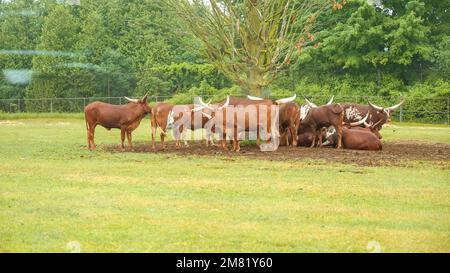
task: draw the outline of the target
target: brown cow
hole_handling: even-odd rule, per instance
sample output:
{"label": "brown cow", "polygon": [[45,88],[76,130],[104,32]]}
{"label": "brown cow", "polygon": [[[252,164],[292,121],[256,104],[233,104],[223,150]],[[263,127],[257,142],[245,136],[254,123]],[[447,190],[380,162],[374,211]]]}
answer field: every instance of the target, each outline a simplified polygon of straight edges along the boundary
{"label": "brown cow", "polygon": [[287,145],[297,146],[297,137],[292,137],[289,139],[288,135],[295,136],[297,135],[297,132],[300,125],[300,108],[298,104],[294,102],[289,102],[280,105],[279,112],[279,122],[280,132],[281,138],[285,139]]}
{"label": "brown cow", "polygon": [[[202,106],[196,108],[193,104],[187,105],[175,105],[168,103],[161,102],[156,104],[153,108],[153,112],[151,120],[152,134],[152,149],[155,149],[155,137],[158,126],[162,132],[160,134],[162,149],[165,149],[165,144],[164,140],[167,133],[167,129],[173,124],[181,119],[185,113],[191,115],[190,123],[191,125],[189,129],[193,130],[200,129],[200,124],[202,129],[208,121],[211,116],[209,110]],[[176,147],[180,147],[180,139],[187,133],[182,124],[181,126],[177,126],[174,131],[175,143]],[[198,111],[202,111],[202,116],[201,123],[195,124],[194,114]],[[212,136],[208,135],[207,144],[211,141],[210,137]],[[184,139],[186,147],[188,142]],[[174,116],[174,111],[176,113]]]}
{"label": "brown cow", "polygon": [[319,138],[319,147],[321,146],[322,140],[322,128],[326,127],[335,126],[338,136],[338,141],[337,148],[341,148],[342,144],[342,136],[343,118],[344,112],[343,107],[339,104],[329,104],[321,106],[317,106],[311,103],[307,99],[308,105],[301,108],[301,123],[299,128],[305,132],[310,132],[315,136],[310,147],[314,147],[316,143],[316,139]]}
{"label": "brown cow", "polygon": [[194,130],[205,128],[207,137],[206,142],[206,146],[213,143],[212,139],[212,135],[214,132],[214,128],[209,121],[211,118],[211,111],[203,106],[194,105],[192,104],[187,105],[176,105],[172,110],[174,113],[174,129],[175,147],[181,147],[180,143],[180,139],[183,138],[186,147],[188,144],[186,138],[187,129],[188,130],[196,131]]}
{"label": "brown cow", "polygon": [[96,125],[100,125],[109,130],[112,128],[116,128],[121,130],[121,146],[123,150],[124,148],[125,132],[127,135],[128,143],[130,148],[132,148],[132,133],[139,125],[141,121],[147,114],[152,112],[152,110],[147,103],[147,93],[141,100],[126,98],[129,102],[127,105],[114,105],[102,102],[93,102],[87,105],[84,110],[87,132],[88,149],[95,149],[94,137]]}
{"label": "brown cow", "polygon": [[[376,105],[369,102],[368,105],[364,105],[351,103],[344,103],[342,104],[345,113],[344,118],[344,122],[349,123],[358,121],[368,114],[369,116],[367,122],[375,130],[380,131],[385,123],[389,122],[393,112],[404,103],[404,99],[401,102],[393,106],[385,108]],[[375,127],[374,124],[378,124]]]}
{"label": "brown cow", "polygon": [[[380,139],[374,134],[369,130],[361,130],[357,129],[344,127],[342,131],[342,142],[343,148],[348,149],[365,150],[369,150],[374,151],[382,149],[382,145]],[[331,131],[324,145],[330,145],[334,146],[336,142],[337,136],[336,132]]]}
{"label": "brown cow", "polygon": [[[288,137],[291,135],[295,135],[298,128],[300,124],[300,108],[298,104],[294,102],[296,95],[292,97],[276,100],[275,103],[279,105],[279,120],[280,142],[280,146],[288,145],[297,146],[297,138]],[[251,96],[246,96],[251,100],[262,100],[262,98],[255,97]]]}
{"label": "brown cow", "polygon": [[[228,97],[227,99],[229,106],[217,108],[206,104],[203,106],[207,107],[214,112],[214,117],[217,118],[216,125],[216,131],[222,135],[222,148],[226,150],[227,148],[226,144],[227,134],[232,134],[233,140],[233,150],[239,152],[240,150],[239,140],[241,134],[252,131],[256,131],[258,146],[260,143],[260,131],[264,129],[267,137],[267,141],[269,141],[272,129],[272,107],[274,104],[271,100],[248,96],[248,98],[232,97]],[[290,98],[282,99],[276,101],[277,104],[286,103],[294,100],[295,96]],[[261,116],[261,111],[265,111],[265,116]],[[243,120],[238,121],[241,117]]]}
{"label": "brown cow", "polygon": [[158,128],[160,128],[161,133],[160,134],[161,143],[162,149],[165,149],[164,139],[167,134],[167,126],[173,123],[173,118],[172,109],[174,106],[173,104],[162,102],[158,102],[160,103],[156,103],[152,110],[151,125],[152,131],[151,136],[152,134],[152,149],[155,149],[155,136]]}

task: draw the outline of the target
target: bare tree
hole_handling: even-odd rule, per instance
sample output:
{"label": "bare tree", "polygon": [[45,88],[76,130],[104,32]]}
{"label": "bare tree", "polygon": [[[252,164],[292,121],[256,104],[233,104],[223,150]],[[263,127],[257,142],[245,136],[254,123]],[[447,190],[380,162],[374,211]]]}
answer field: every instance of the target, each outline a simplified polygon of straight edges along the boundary
{"label": "bare tree", "polygon": [[214,66],[231,80],[253,95],[262,96],[262,89],[272,81],[279,70],[288,65],[295,50],[301,51],[302,47],[314,42],[313,30],[316,26],[316,19],[327,7],[340,8],[345,4],[345,0],[341,4],[333,0],[169,0],[175,11],[184,20],[186,27],[203,43],[205,55]]}

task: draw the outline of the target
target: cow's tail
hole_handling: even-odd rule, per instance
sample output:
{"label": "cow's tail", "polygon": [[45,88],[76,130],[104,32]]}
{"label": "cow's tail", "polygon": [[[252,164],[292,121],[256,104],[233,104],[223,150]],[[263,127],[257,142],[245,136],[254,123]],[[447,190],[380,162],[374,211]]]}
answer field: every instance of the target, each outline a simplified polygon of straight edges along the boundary
{"label": "cow's tail", "polygon": [[86,130],[89,131],[87,120],[86,111],[84,112],[85,118],[85,120]]}

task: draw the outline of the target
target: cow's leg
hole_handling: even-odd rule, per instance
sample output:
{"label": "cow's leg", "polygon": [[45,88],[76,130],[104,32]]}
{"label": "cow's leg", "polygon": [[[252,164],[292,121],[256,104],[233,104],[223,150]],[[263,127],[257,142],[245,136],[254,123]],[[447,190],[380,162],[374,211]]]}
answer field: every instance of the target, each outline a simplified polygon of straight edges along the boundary
{"label": "cow's leg", "polygon": [[209,145],[213,146],[214,144],[211,132],[210,133],[208,129],[207,128],[206,137],[206,146],[210,146]]}
{"label": "cow's leg", "polygon": [[89,149],[96,149],[96,146],[94,140],[95,130],[96,124],[91,124],[87,127],[89,127],[88,134],[88,143]]}
{"label": "cow's leg", "polygon": [[90,151],[91,149],[91,139],[90,134],[91,136],[90,129],[88,126],[87,131],[87,146]]}
{"label": "cow's leg", "polygon": [[343,129],[342,124],[335,126],[338,136],[338,140],[337,147],[335,148],[339,149],[342,148],[342,131]]}
{"label": "cow's leg", "polygon": [[[233,150],[237,152],[241,151],[240,150],[239,139],[239,135],[238,130],[235,130],[234,134],[233,135]],[[245,135],[245,132],[244,133]]]}
{"label": "cow's leg", "polygon": [[291,141],[292,145],[293,146],[297,146],[297,141],[296,126],[292,124],[291,125],[289,128],[289,130],[291,135],[292,143]]}
{"label": "cow's leg", "polygon": [[124,150],[124,146],[125,136],[126,131],[123,129],[121,129],[121,149]]}
{"label": "cow's leg", "polygon": [[317,136],[317,132],[315,131],[314,131],[312,143],[310,147],[311,148],[313,148],[315,145]]}
{"label": "cow's leg", "polygon": [[151,122],[151,130],[152,144],[152,148],[154,151],[155,147],[155,139],[156,131],[157,129],[156,124],[152,124],[155,122]]}
{"label": "cow's leg", "polygon": [[318,142],[317,147],[320,148],[321,148],[321,147],[323,143],[323,139],[322,130],[318,131],[320,132],[318,136]]}
{"label": "cow's leg", "polygon": [[222,147],[224,150],[228,150],[227,146],[226,133],[222,133]]}
{"label": "cow's leg", "polygon": [[285,139],[286,146],[289,146],[290,144],[287,130],[283,135],[283,136]]}
{"label": "cow's leg", "polygon": [[176,134],[176,130],[174,134],[175,143],[175,147],[178,148],[179,148],[180,144],[179,143],[179,136],[177,132]]}
{"label": "cow's leg", "polygon": [[240,146],[239,139],[236,139],[234,145],[234,149],[236,152],[240,152]]}
{"label": "cow's leg", "polygon": [[259,127],[258,125],[257,132],[257,138],[256,143],[259,147],[260,145],[260,132]]}
{"label": "cow's leg", "polygon": [[127,132],[127,137],[129,149],[130,149],[134,148],[132,146],[132,132]]}
{"label": "cow's leg", "polygon": [[183,134],[182,132],[182,136],[184,143],[185,147],[189,147],[189,145],[187,141],[187,130],[184,130]]}
{"label": "cow's leg", "polygon": [[160,134],[161,144],[161,146],[163,150],[165,149],[165,145],[164,141],[165,135],[162,131]]}

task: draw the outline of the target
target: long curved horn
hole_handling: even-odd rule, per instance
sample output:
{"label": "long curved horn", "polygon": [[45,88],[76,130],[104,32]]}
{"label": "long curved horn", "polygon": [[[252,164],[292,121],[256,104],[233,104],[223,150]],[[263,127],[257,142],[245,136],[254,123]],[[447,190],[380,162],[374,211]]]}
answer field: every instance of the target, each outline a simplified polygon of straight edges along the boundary
{"label": "long curved horn", "polygon": [[138,102],[138,99],[132,99],[125,96],[124,95],[125,99],[126,99],[131,102],[136,103]]}
{"label": "long curved horn", "polygon": [[247,98],[251,100],[263,100],[263,98],[253,96],[249,95],[247,95]]}
{"label": "long curved horn", "polygon": [[311,102],[305,97],[306,98],[304,98],[306,102],[307,102],[309,106],[313,108],[317,108],[317,105]]}
{"label": "long curved horn", "polygon": [[368,104],[372,107],[376,109],[381,111],[382,110],[385,108],[378,106],[374,104],[369,101]]}
{"label": "long curved horn", "polygon": [[148,92],[142,97],[141,101],[144,102],[146,101],[148,96]]}
{"label": "long curved horn", "polygon": [[364,123],[365,124],[367,124],[366,121],[369,115],[369,112],[364,118],[356,122],[350,123],[349,122],[349,126],[354,127],[358,126]]}
{"label": "long curved horn", "polygon": [[276,101],[277,104],[281,104],[291,102],[295,100],[296,98],[296,94],[295,94],[291,97],[285,98],[277,100]]}
{"label": "long curved horn", "polygon": [[381,118],[379,121],[374,124],[371,125],[370,128],[374,128],[380,124],[383,120]]}
{"label": "long curved horn", "polygon": [[206,113],[202,112],[202,116],[203,115],[209,119],[212,119],[212,116]]}
{"label": "long curved horn", "polygon": [[405,101],[404,98],[401,102],[395,105],[388,108],[386,109],[390,109],[388,110],[393,111],[402,105]]}
{"label": "long curved horn", "polygon": [[334,94],[328,102],[327,105],[333,104],[332,103],[334,99]]}
{"label": "long curved horn", "polygon": [[205,108],[205,106],[199,106],[197,107],[196,107],[192,109],[191,108],[191,112],[196,112],[201,110]]}
{"label": "long curved horn", "polygon": [[228,106],[229,104],[230,99],[228,95],[227,98],[227,99],[225,103],[220,107],[216,109],[219,110],[220,110]]}
{"label": "long curved horn", "polygon": [[199,99],[199,103],[206,108],[211,109],[209,110],[213,110],[214,109],[210,106],[209,105],[209,104],[204,103],[200,97],[197,99]]}

